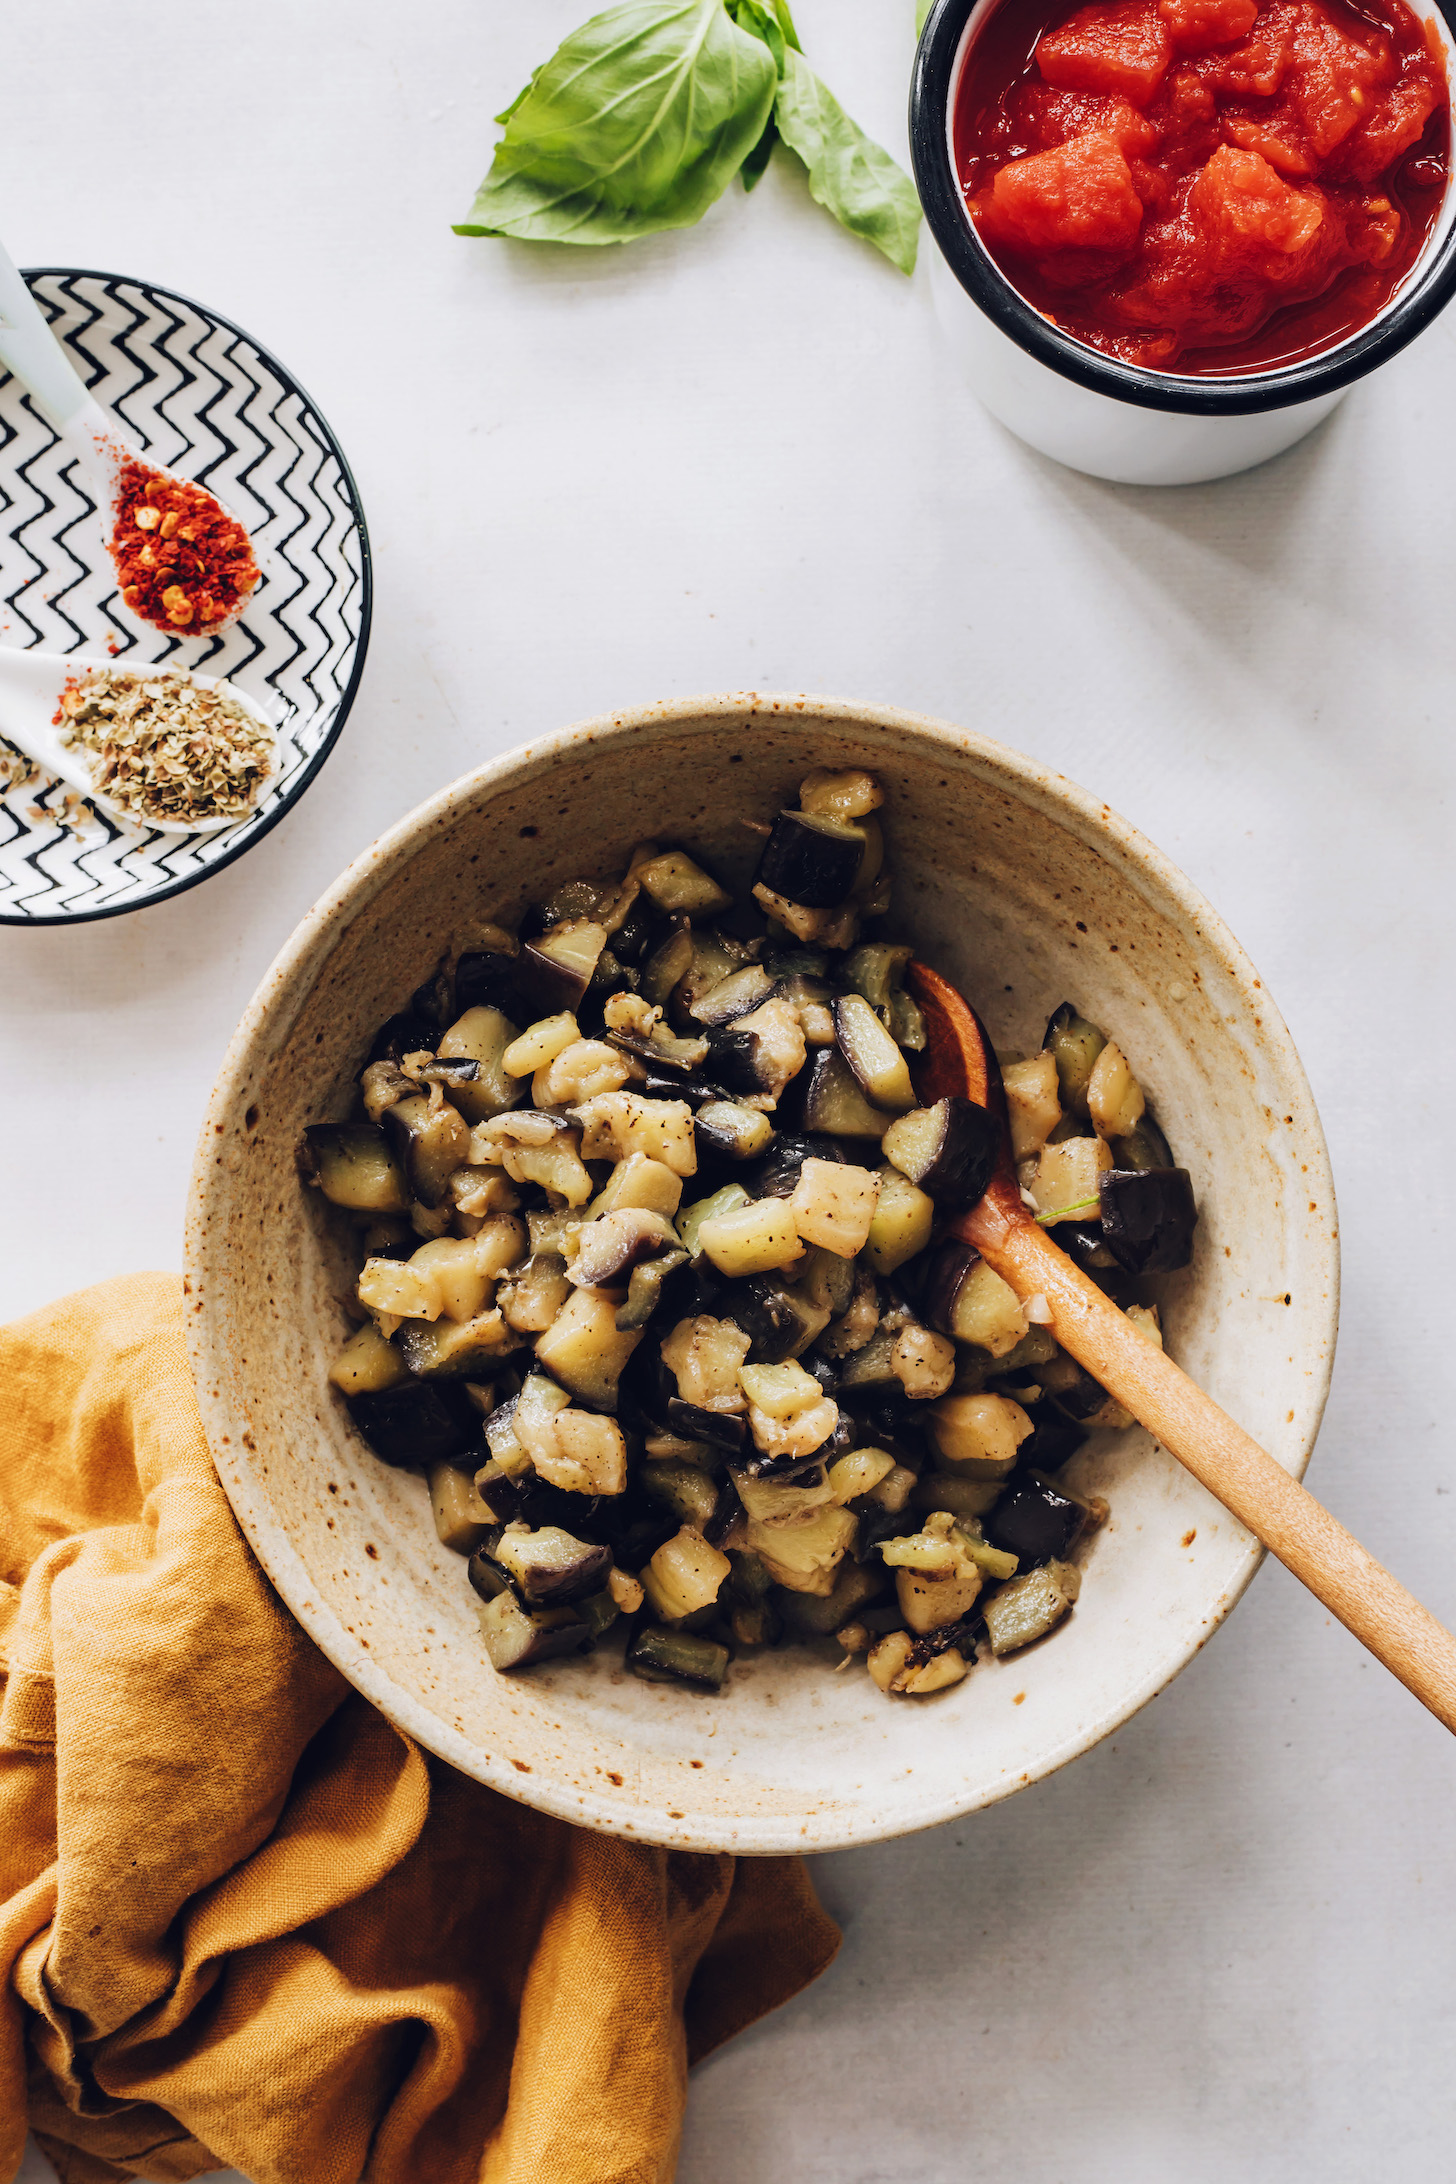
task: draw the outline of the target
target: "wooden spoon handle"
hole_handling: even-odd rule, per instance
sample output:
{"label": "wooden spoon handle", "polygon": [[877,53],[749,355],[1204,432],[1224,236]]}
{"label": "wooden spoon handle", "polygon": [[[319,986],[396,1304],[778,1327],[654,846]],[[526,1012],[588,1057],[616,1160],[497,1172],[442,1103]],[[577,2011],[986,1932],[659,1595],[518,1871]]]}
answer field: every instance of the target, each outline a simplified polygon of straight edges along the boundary
{"label": "wooden spoon handle", "polygon": [[1058,1342],[1168,1448],[1449,1729],[1456,1731],[1456,1639],[1295,1480],[1154,1344],[1139,1335],[1121,1311],[1066,1257],[1042,1228],[1009,1203],[1009,1193],[994,1186],[986,1198],[956,1226],[1022,1299],[1043,1295],[1052,1313],[1051,1329]]}

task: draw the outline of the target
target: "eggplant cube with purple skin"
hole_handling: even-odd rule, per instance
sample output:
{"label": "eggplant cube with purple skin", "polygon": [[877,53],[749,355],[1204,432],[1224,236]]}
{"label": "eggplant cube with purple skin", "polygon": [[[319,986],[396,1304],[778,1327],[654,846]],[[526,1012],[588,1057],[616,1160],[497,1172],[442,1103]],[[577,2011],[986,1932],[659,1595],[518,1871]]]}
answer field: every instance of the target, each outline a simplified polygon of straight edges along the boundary
{"label": "eggplant cube with purple skin", "polygon": [[948,1095],[927,1108],[914,1109],[892,1122],[882,1137],[884,1157],[948,1212],[963,1211],[981,1199],[993,1173],[1000,1148],[1001,1126],[988,1110],[959,1095]]}
{"label": "eggplant cube with purple skin", "polygon": [[1190,1264],[1197,1213],[1191,1178],[1187,1169],[1172,1167],[1104,1172],[1100,1178],[1100,1201],[1103,1242],[1122,1266],[1132,1274],[1173,1271]]}

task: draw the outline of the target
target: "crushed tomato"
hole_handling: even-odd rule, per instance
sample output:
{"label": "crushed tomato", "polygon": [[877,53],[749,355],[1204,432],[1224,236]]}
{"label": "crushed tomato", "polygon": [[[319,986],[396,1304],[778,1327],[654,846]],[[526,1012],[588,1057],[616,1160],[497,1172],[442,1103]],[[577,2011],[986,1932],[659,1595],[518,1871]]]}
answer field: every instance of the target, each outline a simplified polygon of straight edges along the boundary
{"label": "crushed tomato", "polygon": [[260,576],[247,532],[203,487],[170,477],[133,458],[121,466],[110,548],[123,600],[133,613],[172,634],[202,634],[230,620]]}
{"label": "crushed tomato", "polygon": [[1450,166],[1449,94],[1441,48],[1402,0],[1374,0],[1366,13],[1332,0],[1110,0],[1073,8],[1058,0],[1005,0],[978,39],[960,87],[953,126],[957,171],[981,240],[1031,304],[1066,332],[1121,360],[1184,373],[1265,371],[1328,348],[1371,320],[1408,274],[1437,220]]}

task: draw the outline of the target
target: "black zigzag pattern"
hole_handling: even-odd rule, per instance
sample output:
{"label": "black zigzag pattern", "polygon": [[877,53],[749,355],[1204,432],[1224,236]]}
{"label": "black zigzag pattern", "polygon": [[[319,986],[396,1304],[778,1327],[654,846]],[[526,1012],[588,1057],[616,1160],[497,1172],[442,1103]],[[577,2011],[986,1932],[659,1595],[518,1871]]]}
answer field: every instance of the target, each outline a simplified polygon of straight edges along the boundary
{"label": "black zigzag pattern", "polygon": [[271,710],[278,728],[280,766],[257,812],[236,826],[195,840],[117,824],[95,813],[80,830],[62,824],[64,788],[47,777],[0,793],[0,923],[47,924],[114,916],[185,890],[232,861],[269,829],[313,781],[344,724],[362,672],[369,634],[372,588],[367,529],[349,467],[325,419],[289,372],[239,328],[192,300],[121,276],[51,267],[24,276],[86,383],[155,459],[216,492],[250,530],[262,575],[245,615],[229,631],[208,641],[145,633],[120,610],[98,510],[68,452],[13,379],[0,375],[0,644],[62,652],[107,652],[134,666],[166,662],[232,678]]}

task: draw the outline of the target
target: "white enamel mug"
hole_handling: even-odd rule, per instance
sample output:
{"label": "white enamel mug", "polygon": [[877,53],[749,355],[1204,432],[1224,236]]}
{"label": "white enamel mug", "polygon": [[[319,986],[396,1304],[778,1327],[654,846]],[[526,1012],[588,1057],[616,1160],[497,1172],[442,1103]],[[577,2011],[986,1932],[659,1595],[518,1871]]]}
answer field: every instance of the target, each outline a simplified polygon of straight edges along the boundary
{"label": "white enamel mug", "polygon": [[[1401,286],[1370,322],[1346,339],[1300,362],[1261,374],[1182,376],[1121,363],[1060,330],[1023,298],[985,249],[970,217],[955,168],[951,126],[961,80],[992,12],[1019,0],[936,0],[921,36],[911,90],[910,133],[917,187],[936,245],[930,272],[938,317],[964,376],[985,407],[1023,441],[1074,469],[1117,482],[1150,485],[1188,484],[1239,473],[1289,448],[1328,415],[1349,388],[1386,362],[1428,325],[1456,291],[1456,191],[1451,182],[1427,244]],[[1436,0],[1407,0],[1415,15],[1433,24],[1456,78],[1454,20]]]}

